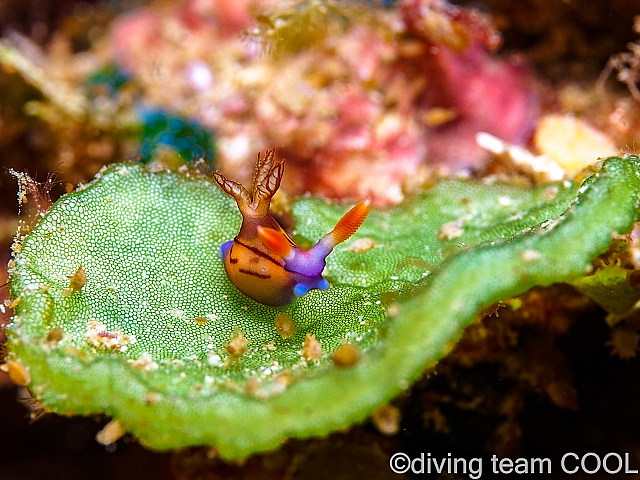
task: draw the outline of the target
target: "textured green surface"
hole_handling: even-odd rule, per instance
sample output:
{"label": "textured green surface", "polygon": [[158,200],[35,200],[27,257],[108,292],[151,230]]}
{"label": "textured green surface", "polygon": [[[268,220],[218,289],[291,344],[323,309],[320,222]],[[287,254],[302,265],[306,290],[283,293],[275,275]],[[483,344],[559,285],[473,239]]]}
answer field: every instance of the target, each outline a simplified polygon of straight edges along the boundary
{"label": "textured green surface", "polygon": [[[600,173],[578,188],[570,182],[535,188],[447,180],[396,209],[372,212],[355,237],[329,256],[327,277],[334,285],[326,292],[315,291],[280,311],[254,303],[230,285],[217,254],[220,243],[234,237],[241,220],[234,203],[209,181],[172,173],[149,173],[135,165],[118,165],[107,170],[86,189],[61,198],[17,249],[10,287],[13,297],[20,298],[9,334],[10,358],[29,368],[34,394],[54,411],[67,414],[108,413],[148,446],[159,449],[212,443],[224,457],[231,458],[274,447],[290,436],[301,437],[326,433],[358,421],[406,387],[428,365],[437,361],[480,308],[538,285],[573,279],[583,273],[591,260],[609,246],[613,234],[629,231],[637,215],[640,164],[636,156],[606,161]],[[297,240],[312,242],[331,229],[345,208],[307,197],[293,203]],[[89,321],[101,322],[109,332],[135,335],[136,341],[123,352],[94,347],[86,337]],[[343,341],[354,342],[365,351],[360,363],[350,369],[336,369],[328,356]],[[237,329],[245,333],[250,351],[235,364],[225,366],[225,346]],[[306,363],[300,353],[305,333],[313,332],[323,345],[324,357],[319,363]],[[286,341],[277,334],[273,321],[278,311],[289,313],[299,331]],[[80,292],[62,296],[79,264],[87,271],[87,282]],[[363,253],[353,252],[352,244],[365,236],[374,240],[376,246]],[[157,370],[134,368],[131,361],[148,355],[157,363]],[[61,342],[51,341],[54,326],[65,331]],[[387,317],[387,307],[400,298],[394,317]]]}
{"label": "textured green surface", "polygon": [[630,310],[640,298],[640,290],[636,289],[629,283],[628,276],[629,270],[615,264],[607,265],[599,269],[592,275],[581,277],[571,284],[582,293],[590,297],[610,313],[618,315],[622,315]]}

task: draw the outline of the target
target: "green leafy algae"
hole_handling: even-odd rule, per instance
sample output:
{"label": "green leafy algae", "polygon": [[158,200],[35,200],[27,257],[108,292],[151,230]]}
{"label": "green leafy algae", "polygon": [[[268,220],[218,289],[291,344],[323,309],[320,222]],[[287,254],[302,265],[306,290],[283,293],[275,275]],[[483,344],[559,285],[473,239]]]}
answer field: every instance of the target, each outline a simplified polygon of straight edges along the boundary
{"label": "green leafy algae", "polygon": [[329,36],[343,31],[356,20],[361,22],[373,19],[373,10],[345,2],[315,2],[303,2],[292,8],[259,14],[256,18],[258,22],[256,27],[244,33],[244,37],[262,46],[265,52],[269,53],[276,58],[302,50],[317,47]]}
{"label": "green leafy algae", "polygon": [[577,279],[572,284],[575,288],[595,301],[614,316],[610,318],[619,320],[625,313],[628,313],[640,298],[640,291],[632,286],[628,279],[629,270],[624,268],[615,263],[610,265],[606,265],[594,272],[594,274]]}
{"label": "green leafy algae", "polygon": [[[10,359],[28,368],[32,380],[29,387],[46,406],[61,414],[110,414],[150,448],[165,449],[198,444],[213,444],[224,458],[240,457],[277,446],[287,438],[324,434],[362,420],[376,407],[389,400],[444,354],[480,308],[536,286],[571,280],[583,275],[593,258],[607,249],[615,233],[627,233],[638,218],[640,159],[630,156],[606,160],[599,172],[578,186],[569,181],[533,188],[459,180],[444,181],[395,209],[373,211],[356,235],[328,257],[327,276],[333,286],[326,292],[314,291],[282,309],[260,305],[240,293],[228,280],[217,252],[221,243],[234,237],[242,220],[233,202],[208,179],[170,172],[148,172],[141,165],[123,164],[106,169],[86,189],[63,196],[25,238],[17,241],[10,280],[11,297],[19,300],[8,332]],[[305,197],[293,203],[297,241],[310,243],[331,229],[346,208]],[[352,368],[335,368],[329,355],[344,342],[356,344],[364,354]],[[306,362],[301,352],[305,335],[313,332],[324,348],[320,362]],[[232,363],[225,348],[230,340],[241,332],[248,341],[248,352]],[[275,315],[285,312],[293,319],[298,332],[285,340],[275,331]],[[81,264],[86,272],[86,285],[69,294],[70,279]]]}

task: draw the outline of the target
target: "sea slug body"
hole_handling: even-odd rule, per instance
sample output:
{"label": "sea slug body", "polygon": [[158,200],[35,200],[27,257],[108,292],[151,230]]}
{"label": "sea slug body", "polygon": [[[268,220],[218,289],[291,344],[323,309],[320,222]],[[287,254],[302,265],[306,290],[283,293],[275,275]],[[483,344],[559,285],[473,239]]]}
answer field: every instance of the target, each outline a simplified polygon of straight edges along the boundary
{"label": "sea slug body", "polygon": [[278,189],[284,172],[284,159],[275,161],[275,149],[271,149],[262,159],[258,153],[254,176],[254,184],[251,192],[238,183],[228,180],[218,172],[213,174],[215,180],[225,192],[235,199],[243,218],[240,230],[235,238],[222,244],[220,248],[220,255],[224,262],[226,273],[233,284],[243,293],[262,304],[273,306],[286,305],[314,289],[325,290],[329,288],[329,282],[321,276],[328,256],[336,245],[350,238],[362,224],[368,215],[371,202],[370,197],[357,204],[340,219],[333,230],[322,238],[309,250],[305,250],[296,245],[269,212],[271,199]]}

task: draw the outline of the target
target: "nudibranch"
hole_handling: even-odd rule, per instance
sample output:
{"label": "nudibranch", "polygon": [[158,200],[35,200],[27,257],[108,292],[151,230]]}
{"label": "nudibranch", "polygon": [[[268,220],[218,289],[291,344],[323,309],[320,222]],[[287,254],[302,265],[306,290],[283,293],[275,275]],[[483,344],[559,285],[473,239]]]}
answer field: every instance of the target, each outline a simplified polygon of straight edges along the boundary
{"label": "nudibranch", "polygon": [[357,204],[340,219],[333,230],[322,238],[309,250],[297,246],[269,212],[271,199],[278,189],[284,172],[284,159],[275,161],[275,149],[271,149],[262,159],[258,153],[251,194],[244,186],[227,179],[219,173],[213,174],[215,180],[225,192],[234,198],[243,217],[241,228],[235,238],[222,244],[220,248],[220,254],[230,281],[243,293],[262,304],[273,306],[286,305],[313,289],[327,290],[330,284],[322,275],[327,257],[335,246],[351,237],[363,223],[370,210],[371,198]]}

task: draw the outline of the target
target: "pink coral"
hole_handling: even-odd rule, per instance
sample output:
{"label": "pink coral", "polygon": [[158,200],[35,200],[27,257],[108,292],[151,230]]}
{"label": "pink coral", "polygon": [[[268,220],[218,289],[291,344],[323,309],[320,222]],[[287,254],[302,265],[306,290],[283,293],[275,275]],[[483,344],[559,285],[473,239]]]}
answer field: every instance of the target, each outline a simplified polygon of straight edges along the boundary
{"label": "pink coral", "polygon": [[420,66],[415,75],[422,76],[430,80],[416,102],[415,109],[422,110],[437,107],[451,109],[456,115],[455,119],[440,126],[427,128],[429,138],[427,155],[430,162],[446,164],[454,168],[479,166],[486,154],[475,142],[476,133],[483,131],[494,135],[510,143],[520,144],[526,142],[532,134],[535,123],[539,115],[539,97],[534,80],[529,70],[515,58],[501,59],[491,56],[486,49],[496,49],[500,42],[498,34],[491,29],[485,18],[471,10],[463,10],[439,0],[410,0],[402,3],[401,9],[408,34],[426,42],[422,54],[413,61]]}
{"label": "pink coral", "polygon": [[439,71],[436,82],[424,98],[423,108],[439,106],[449,108],[457,113],[455,120],[429,130],[433,137],[428,146],[428,156],[431,161],[445,163],[452,167],[477,166],[486,153],[475,143],[475,135],[479,132],[490,133],[510,143],[523,144],[529,140],[540,112],[538,95],[533,79],[525,67],[489,56],[477,43],[462,52],[454,52],[446,47],[440,47],[431,60]]}
{"label": "pink coral", "polygon": [[[538,98],[534,80],[527,68],[511,60],[499,59],[488,52],[498,46],[500,38],[484,17],[472,10],[458,8],[439,0],[406,0],[397,9],[373,11],[362,15],[367,21],[351,18],[349,26],[318,41],[316,45],[276,58],[256,55],[256,47],[230,35],[248,22],[248,5],[242,2],[229,9],[222,0],[190,0],[163,9],[151,7],[119,20],[112,30],[112,49],[119,63],[126,66],[144,86],[147,100],[201,121],[218,133],[220,169],[244,182],[250,176],[251,152],[275,146],[288,160],[284,187],[293,194],[311,192],[337,198],[373,196],[378,205],[401,201],[404,181],[417,178],[425,165],[443,165],[451,170],[482,167],[487,154],[475,144],[475,134],[483,130],[514,144],[528,141],[538,114]],[[192,81],[194,64],[202,74],[208,66],[207,84]]]}

